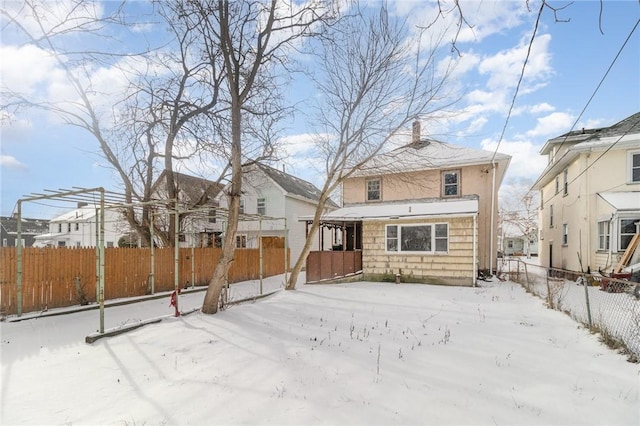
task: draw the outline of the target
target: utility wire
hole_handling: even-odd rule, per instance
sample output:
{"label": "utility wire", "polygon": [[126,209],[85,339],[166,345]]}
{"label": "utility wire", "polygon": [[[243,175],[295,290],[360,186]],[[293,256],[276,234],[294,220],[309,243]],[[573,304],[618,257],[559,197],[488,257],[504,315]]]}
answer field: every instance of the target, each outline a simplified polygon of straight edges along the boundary
{"label": "utility wire", "polygon": [[512,98],[508,113],[503,127],[495,150],[492,157],[491,162],[493,163],[497,154],[500,145],[503,140],[515,103],[524,76],[525,70],[529,60],[533,43],[537,33],[542,13],[546,4],[545,1],[542,1],[536,20],[534,28],[528,47],[526,56],[520,74],[516,88]]}

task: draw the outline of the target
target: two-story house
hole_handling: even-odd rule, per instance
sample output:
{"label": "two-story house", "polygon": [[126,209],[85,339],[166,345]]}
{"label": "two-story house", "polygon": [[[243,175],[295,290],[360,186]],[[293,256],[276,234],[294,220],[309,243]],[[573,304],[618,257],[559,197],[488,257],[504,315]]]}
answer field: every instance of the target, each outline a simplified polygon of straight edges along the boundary
{"label": "two-story house", "polygon": [[[217,198],[223,186],[216,182],[201,177],[193,176],[174,171],[173,176],[177,190],[177,196],[182,209],[181,214],[182,219],[179,225],[178,235],[179,247],[221,247],[222,223],[219,215]],[[159,200],[166,200],[170,198],[166,189],[167,173],[165,169],[158,177],[152,187],[153,198]],[[168,231],[170,229],[169,222],[170,218],[169,211],[158,205],[154,214],[154,221],[157,227]]]}
{"label": "two-story house", "polygon": [[[85,203],[78,203],[78,208],[57,216],[49,221],[49,232],[40,234],[35,236],[34,246],[39,247],[96,247],[98,239],[99,230],[97,226],[97,221],[99,217],[99,208]],[[113,209],[104,209],[104,247],[117,247],[118,240],[129,232],[129,227],[120,211]]]}
{"label": "two-story house", "polygon": [[[306,233],[305,225],[299,221],[299,216],[312,215],[315,211],[321,191],[311,183],[287,173],[258,162],[243,164],[242,193],[240,204],[241,217],[236,236],[236,248],[259,248],[259,236],[262,240],[263,247],[284,247],[286,238],[286,245],[290,250],[290,261],[294,263],[299,256],[305,243]],[[227,209],[229,204],[224,189],[216,199],[221,209]],[[329,200],[326,207],[328,211],[338,207],[333,201]],[[312,249],[318,249],[317,240]]]}
{"label": "two-story house", "polygon": [[[352,232],[343,232],[345,242],[341,248],[361,251],[363,278],[377,280],[395,279],[405,281],[460,285],[475,285],[478,271],[494,270],[497,254],[498,190],[512,157],[500,153],[458,146],[434,140],[421,138],[419,122],[414,122],[410,143],[392,151],[376,156],[344,182],[342,187],[343,207],[324,216],[323,225],[341,226]],[[315,266],[307,262],[307,278],[314,273]]]}
{"label": "two-story house", "polygon": [[548,157],[548,165],[531,189],[540,191],[539,223],[540,233],[539,253],[542,265],[551,268],[557,268],[575,271],[600,270],[609,272],[614,268],[640,226],[640,112],[629,117],[609,127],[571,131],[547,141],[539,153]]}
{"label": "two-story house", "polygon": [[[48,228],[48,220],[24,218],[21,218],[21,231],[22,247],[32,247],[35,241],[35,236],[47,232]],[[17,246],[17,234],[18,222],[16,217],[11,216],[11,217],[4,216],[0,218],[0,243],[2,247]]]}

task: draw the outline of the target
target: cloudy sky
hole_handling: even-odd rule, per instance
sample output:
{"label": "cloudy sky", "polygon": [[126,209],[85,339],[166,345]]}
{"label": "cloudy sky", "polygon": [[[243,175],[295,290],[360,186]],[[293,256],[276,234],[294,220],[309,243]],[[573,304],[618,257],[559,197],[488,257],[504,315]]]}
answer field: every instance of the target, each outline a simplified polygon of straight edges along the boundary
{"label": "cloudy sky", "polygon": [[[573,128],[610,126],[640,110],[640,29],[635,29],[640,19],[640,4],[634,0],[597,2],[589,1],[570,2],[547,0],[556,10],[545,8],[530,54],[524,76],[509,119],[508,114],[528,49],[539,6],[539,1],[485,1],[461,0],[460,4],[469,26],[463,25],[456,41],[456,72],[451,88],[462,97],[455,107],[456,114],[450,118],[423,123],[423,134],[444,141],[475,148],[502,152],[513,156],[503,187],[532,184],[544,167],[546,160],[538,152],[546,140],[564,133]],[[112,173],[100,156],[97,141],[86,132],[63,123],[51,115],[28,109],[17,111],[0,111],[1,215],[10,215],[15,208],[16,200],[28,194],[71,187],[93,187],[118,188]],[[21,42],[5,24],[7,20],[2,16],[0,75],[3,94],[8,90],[34,94],[41,92],[52,98],[63,97],[68,89],[61,71],[51,57],[38,48]],[[315,183],[319,182],[310,157],[311,128],[297,114],[297,119],[284,124],[283,140],[288,146],[287,171]],[[411,25],[421,26],[433,21],[437,11],[435,2],[401,0],[390,2],[391,13],[406,16]],[[97,87],[108,87],[114,92],[125,85],[121,73],[103,67],[98,68],[92,80]],[[23,207],[23,216],[49,218],[59,211],[48,205],[29,203]],[[294,82],[288,93],[297,100],[314,95],[303,82]],[[454,13],[437,22],[441,28],[455,23]],[[123,46],[136,41],[124,37],[113,42]],[[142,25],[134,33],[142,34],[153,29]],[[4,1],[2,8],[11,9],[13,3]],[[97,4],[98,11],[110,6]]]}

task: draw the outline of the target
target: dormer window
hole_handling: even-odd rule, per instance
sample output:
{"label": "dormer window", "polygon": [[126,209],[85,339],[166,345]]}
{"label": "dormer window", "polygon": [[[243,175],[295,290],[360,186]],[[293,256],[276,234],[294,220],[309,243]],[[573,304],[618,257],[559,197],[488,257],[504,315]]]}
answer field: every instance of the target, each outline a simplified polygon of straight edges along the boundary
{"label": "dormer window", "polygon": [[457,171],[446,171],[442,173],[442,193],[443,197],[460,196],[460,187],[459,189],[460,181],[460,172],[456,170]]}
{"label": "dormer window", "polygon": [[375,179],[366,179],[366,201],[381,201],[381,181],[380,177]]}

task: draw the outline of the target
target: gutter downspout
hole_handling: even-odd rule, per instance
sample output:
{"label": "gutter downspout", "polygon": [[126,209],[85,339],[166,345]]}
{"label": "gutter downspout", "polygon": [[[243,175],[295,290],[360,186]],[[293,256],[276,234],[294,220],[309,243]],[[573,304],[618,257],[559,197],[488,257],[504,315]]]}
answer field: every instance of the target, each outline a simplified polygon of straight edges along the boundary
{"label": "gutter downspout", "polygon": [[492,164],[493,173],[492,180],[491,205],[490,220],[490,250],[489,269],[489,273],[493,275],[493,271],[494,239],[494,215],[496,192],[495,186],[496,184],[496,171],[497,165],[495,161],[493,161]]}

